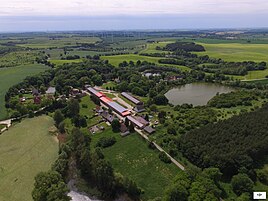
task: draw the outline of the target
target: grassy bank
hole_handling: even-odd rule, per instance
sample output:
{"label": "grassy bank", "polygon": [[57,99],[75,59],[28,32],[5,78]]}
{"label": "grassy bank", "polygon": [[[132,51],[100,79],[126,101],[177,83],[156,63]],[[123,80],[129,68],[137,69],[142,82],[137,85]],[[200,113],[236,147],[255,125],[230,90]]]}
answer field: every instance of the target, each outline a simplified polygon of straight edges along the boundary
{"label": "grassy bank", "polygon": [[56,160],[58,151],[58,142],[48,132],[49,128],[53,125],[53,121],[50,117],[44,116],[24,120],[8,130],[0,136],[0,200],[7,201],[32,201],[31,192],[33,188],[34,180],[35,175],[41,171],[49,170],[52,163]]}

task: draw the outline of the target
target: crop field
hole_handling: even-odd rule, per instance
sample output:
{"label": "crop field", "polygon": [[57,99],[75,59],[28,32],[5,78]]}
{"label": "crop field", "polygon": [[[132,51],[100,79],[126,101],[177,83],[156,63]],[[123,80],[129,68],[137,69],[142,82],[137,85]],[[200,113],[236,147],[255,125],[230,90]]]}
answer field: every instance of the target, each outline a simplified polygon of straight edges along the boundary
{"label": "crop field", "polygon": [[75,63],[79,63],[83,61],[82,59],[78,59],[74,60],[49,60],[49,61],[57,66],[64,65],[62,64]]}
{"label": "crop field", "polygon": [[166,46],[166,45],[174,42],[176,41],[163,41],[165,42],[151,43],[147,43],[146,48],[138,53],[149,53],[147,54],[152,53],[166,53],[169,51],[166,51],[156,50],[156,47],[162,47],[162,48]]}
{"label": "crop field", "polygon": [[260,80],[254,80],[250,81],[250,80],[246,82],[248,82],[258,84],[263,84],[264,85],[268,84],[268,79],[262,79]]}
{"label": "crop field", "polygon": [[158,152],[154,150],[148,148],[147,143],[136,133],[126,137],[122,137],[117,133],[113,133],[110,128],[104,132],[93,136],[92,141],[93,145],[95,145],[98,139],[103,136],[112,136],[116,137],[117,141],[112,147],[107,148],[103,150],[106,160],[110,161],[116,172],[118,172],[127,177],[135,181],[139,187],[143,189],[145,193],[142,195],[142,199],[145,200],[152,199],[156,197],[160,197],[163,195],[165,187],[180,171],[174,164],[166,164],[161,161],[158,157]]}
{"label": "crop field", "polygon": [[63,47],[74,46],[78,44],[76,43],[86,43],[90,44],[95,43],[99,41],[101,41],[101,39],[97,37],[65,37],[61,38],[45,37],[37,37],[25,40],[23,44],[18,44],[18,46],[32,48],[40,49],[53,48],[58,48]]}
{"label": "crop field", "polygon": [[0,201],[32,201],[31,194],[33,189],[34,179],[35,175],[41,171],[45,171],[49,170],[52,163],[56,160],[58,153],[58,142],[48,132],[49,128],[53,125],[53,119],[47,116],[43,116],[31,119],[26,119],[12,127],[0,136]]}
{"label": "crop field", "polygon": [[157,61],[160,59],[164,59],[160,57],[151,57],[139,55],[133,54],[125,54],[127,55],[123,55],[107,56],[102,56],[101,59],[106,60],[110,61],[108,62],[117,67],[118,67],[120,63],[124,62],[122,61],[128,61],[126,62],[132,61],[137,62],[138,60],[143,61],[152,62],[150,63],[155,63],[161,66],[169,66],[176,67],[182,70],[183,71],[189,71],[190,69],[190,68],[183,66],[175,65],[165,64],[161,64]]}
{"label": "crop field", "polygon": [[6,118],[7,114],[7,112],[4,105],[5,105],[5,101],[4,100],[5,94],[11,86],[12,86],[22,81],[25,77],[37,74],[46,70],[49,68],[43,65],[35,64],[31,64],[33,65],[27,65],[14,67],[6,68],[0,68],[0,119]]}
{"label": "crop field", "polygon": [[268,50],[268,44],[248,44],[230,43],[222,44],[224,43],[219,44],[215,44],[199,43],[199,44],[204,46],[206,50],[205,52],[200,52],[196,54],[201,55],[207,55],[213,58],[220,58],[226,61],[237,61],[235,62],[244,61],[251,61],[260,62],[264,61],[268,63],[268,54],[267,56]]}
{"label": "crop field", "polygon": [[20,65],[31,64],[33,64],[35,60],[35,58],[39,55],[35,52],[26,52],[20,51],[22,52],[13,52],[6,54],[2,56],[0,56],[0,68],[3,67],[12,67]]}

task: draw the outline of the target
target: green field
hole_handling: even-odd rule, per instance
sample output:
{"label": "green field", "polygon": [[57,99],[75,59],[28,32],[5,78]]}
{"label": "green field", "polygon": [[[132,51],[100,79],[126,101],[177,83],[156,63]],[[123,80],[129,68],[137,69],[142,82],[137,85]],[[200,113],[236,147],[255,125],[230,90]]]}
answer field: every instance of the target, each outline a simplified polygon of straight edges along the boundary
{"label": "green field", "polygon": [[25,44],[18,44],[18,46],[25,47],[40,49],[53,48],[59,48],[71,46],[75,46],[78,43],[86,43],[90,44],[95,43],[99,41],[101,41],[101,39],[97,37],[75,37],[69,36],[71,37],[54,38],[50,37],[36,37],[29,39],[24,40],[25,42]]}
{"label": "green field", "polygon": [[83,61],[82,59],[78,59],[74,60],[49,60],[49,61],[57,66],[64,65],[62,64],[75,63],[79,63]]}
{"label": "green field", "polygon": [[22,81],[25,77],[37,74],[46,70],[49,67],[42,65],[36,64],[33,64],[29,65],[21,66],[6,68],[0,68],[0,119],[2,119],[6,118],[7,114],[7,112],[4,106],[5,105],[5,101],[4,98],[6,93],[10,87]]}
{"label": "green field", "polygon": [[265,85],[268,84],[268,79],[261,79],[263,80],[258,80],[246,81],[249,83],[261,84]]}
{"label": "green field", "polygon": [[45,171],[49,170],[52,163],[56,160],[58,153],[58,142],[48,132],[49,128],[53,125],[53,120],[47,116],[43,116],[35,118],[23,120],[22,122],[17,124],[1,135],[0,136],[0,201],[32,201],[31,192],[33,189],[34,179],[35,175],[41,171]]}
{"label": "green field", "polygon": [[259,62],[266,61],[268,64],[268,44],[245,44],[235,43],[215,44],[199,43],[199,44],[204,46],[206,50],[205,52],[200,52],[196,54],[201,55],[207,55],[213,58],[220,58],[226,61],[237,61],[235,62],[244,61],[252,61]]}
{"label": "green field", "polygon": [[147,48],[143,50],[138,53],[149,53],[147,54],[154,53],[166,53],[169,51],[166,51],[156,50],[157,45],[158,46],[163,48],[164,47],[168,44],[173,43],[171,42],[176,42],[174,41],[163,41],[165,42],[151,43],[147,43],[146,47]]}
{"label": "green field", "polygon": [[112,136],[116,137],[117,141],[112,147],[107,148],[103,150],[106,160],[110,161],[115,170],[123,175],[128,177],[135,181],[139,187],[143,189],[145,193],[142,195],[142,199],[145,200],[152,199],[156,197],[161,197],[166,187],[170,182],[180,171],[175,165],[171,164],[166,164],[160,161],[158,157],[159,152],[155,150],[149,149],[147,143],[137,134],[132,134],[126,137],[122,137],[117,133],[113,133],[110,128],[102,133],[97,134],[92,137],[92,142],[94,146],[99,138],[103,136]]}
{"label": "green field", "polygon": [[113,65],[117,67],[120,66],[118,65],[124,61],[128,61],[126,62],[132,61],[137,62],[138,60],[143,61],[145,61],[157,64],[161,66],[169,66],[176,67],[182,70],[183,71],[189,71],[190,69],[190,68],[183,66],[175,65],[165,64],[161,64],[157,61],[160,59],[164,59],[165,58],[157,57],[153,57],[145,56],[134,54],[127,54],[125,55],[106,56],[102,56],[101,59],[106,60],[107,60]]}

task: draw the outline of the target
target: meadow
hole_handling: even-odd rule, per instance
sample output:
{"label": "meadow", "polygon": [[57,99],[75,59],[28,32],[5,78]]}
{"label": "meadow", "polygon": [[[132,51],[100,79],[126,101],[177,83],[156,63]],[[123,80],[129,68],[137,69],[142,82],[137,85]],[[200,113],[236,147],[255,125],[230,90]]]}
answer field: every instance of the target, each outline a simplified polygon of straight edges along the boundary
{"label": "meadow", "polygon": [[0,68],[0,119],[3,119],[7,117],[7,111],[5,107],[5,95],[9,88],[18,83],[22,81],[25,77],[37,74],[44,71],[48,69],[48,67],[43,65],[37,64],[30,64],[32,65],[27,65],[14,67],[6,68]]}
{"label": "meadow", "polygon": [[148,43],[146,44],[146,48],[138,53],[141,53],[139,54],[144,53],[149,53],[147,54],[154,53],[165,53],[169,52],[167,51],[156,50],[157,47],[162,47],[162,48],[166,46],[166,45],[174,42],[176,41],[161,41],[163,42],[153,43]]}
{"label": "meadow", "polygon": [[101,39],[97,37],[79,37],[67,36],[65,37],[59,37],[61,38],[53,37],[35,37],[28,39],[23,40],[24,42],[23,44],[19,44],[17,45],[21,47],[25,47],[37,49],[58,48],[61,48],[71,46],[76,46],[78,42],[79,43],[85,43],[92,44],[102,40]]}
{"label": "meadow", "polygon": [[226,61],[232,62],[233,61],[237,62],[246,61],[251,61],[260,62],[264,61],[268,63],[268,44],[250,44],[230,43],[211,44],[205,43],[197,43],[205,47],[206,51],[204,52],[199,52],[195,54],[202,55],[207,55],[213,58],[220,58]]}
{"label": "meadow", "polygon": [[74,60],[50,60],[48,61],[56,65],[56,67],[64,64],[75,63],[79,63],[83,61],[82,59],[78,59]]}
{"label": "meadow", "polygon": [[122,137],[117,133],[112,132],[111,128],[109,128],[102,133],[96,134],[92,136],[92,145],[94,146],[100,137],[107,136],[114,136],[118,141],[111,147],[107,148],[103,150],[106,160],[110,161],[116,172],[118,172],[123,175],[135,181],[140,188],[144,190],[144,194],[142,196],[142,200],[146,200],[151,199],[162,196],[164,192],[165,188],[176,175],[180,173],[180,170],[173,164],[166,164],[161,161],[158,157],[158,151],[148,148],[148,144],[136,133],[130,135],[126,137]]}
{"label": "meadow", "polygon": [[182,70],[183,71],[189,71],[190,69],[190,68],[183,66],[175,65],[165,64],[161,64],[157,61],[160,59],[164,59],[165,58],[157,57],[153,57],[145,56],[134,54],[127,54],[123,55],[107,56],[102,56],[101,59],[106,60],[110,61],[108,62],[117,67],[118,67],[120,63],[124,62],[122,61],[128,61],[126,62],[132,61],[137,62],[138,60],[142,61],[146,61],[148,62],[157,64],[161,66],[171,66],[176,67]]}
{"label": "meadow", "polygon": [[33,189],[34,177],[41,171],[46,171],[50,169],[52,163],[56,160],[58,153],[58,144],[56,138],[51,136],[48,131],[53,125],[53,119],[47,116],[42,116],[31,119],[26,119],[12,127],[0,136],[0,201],[32,201],[31,194]]}

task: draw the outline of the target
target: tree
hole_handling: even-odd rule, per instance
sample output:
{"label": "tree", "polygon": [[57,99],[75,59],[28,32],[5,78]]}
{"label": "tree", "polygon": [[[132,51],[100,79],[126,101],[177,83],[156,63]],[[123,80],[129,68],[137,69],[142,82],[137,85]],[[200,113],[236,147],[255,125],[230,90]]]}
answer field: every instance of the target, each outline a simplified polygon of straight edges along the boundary
{"label": "tree", "polygon": [[61,111],[60,110],[56,110],[54,114],[54,119],[56,127],[59,127],[59,125],[64,119],[64,117]]}
{"label": "tree", "polygon": [[125,118],[125,122],[124,122],[127,127],[129,127],[130,123],[128,118]]}
{"label": "tree", "polygon": [[160,105],[167,105],[168,103],[168,99],[163,95],[159,95],[155,97],[154,96],[153,100],[155,104]]}
{"label": "tree", "polygon": [[260,181],[261,182],[265,184],[268,184],[268,170],[266,169],[258,169],[257,171],[256,169],[257,176]]}
{"label": "tree", "polygon": [[149,115],[147,113],[145,116],[145,120],[148,121],[149,121]]}
{"label": "tree", "polygon": [[180,184],[175,184],[169,188],[166,193],[166,197],[165,195],[164,201],[187,201],[188,196],[188,192],[186,188],[182,185]]}
{"label": "tree", "polygon": [[152,112],[156,112],[157,110],[157,106],[154,104],[153,104],[149,107]]}
{"label": "tree", "polygon": [[93,169],[93,175],[95,179],[98,189],[106,196],[111,197],[115,196],[116,192],[115,183],[115,178],[112,166],[111,167],[110,163],[104,160],[98,160],[96,164],[94,164]]}
{"label": "tree", "polygon": [[67,196],[68,189],[66,184],[64,182],[59,173],[55,171],[50,171],[46,172],[42,172],[38,174],[35,178],[34,188],[32,194],[33,200],[36,201],[53,201],[57,200],[62,201],[69,201],[71,200],[69,196]]}
{"label": "tree", "polygon": [[141,190],[134,181],[131,180],[127,178],[125,179],[124,179],[123,183],[123,187],[124,187],[127,193],[131,198],[135,200],[139,200],[139,198],[141,194]]}
{"label": "tree", "polygon": [[80,106],[78,100],[74,99],[71,99],[68,103],[67,105],[68,115],[69,116],[71,117],[76,116],[78,115],[80,110]]}
{"label": "tree", "polygon": [[120,125],[121,127],[119,120],[118,119],[114,119],[111,124],[113,132],[119,132],[120,130]]}
{"label": "tree", "polygon": [[133,123],[130,123],[128,129],[129,127],[129,130],[132,134],[135,130]]}
{"label": "tree", "polygon": [[64,121],[63,121],[59,123],[58,128],[60,133],[65,133],[65,125]]}
{"label": "tree", "polygon": [[243,193],[252,193],[254,183],[253,182],[246,174],[241,174],[241,173],[234,176],[233,177],[231,181],[231,184],[234,191],[237,195],[241,195]]}

